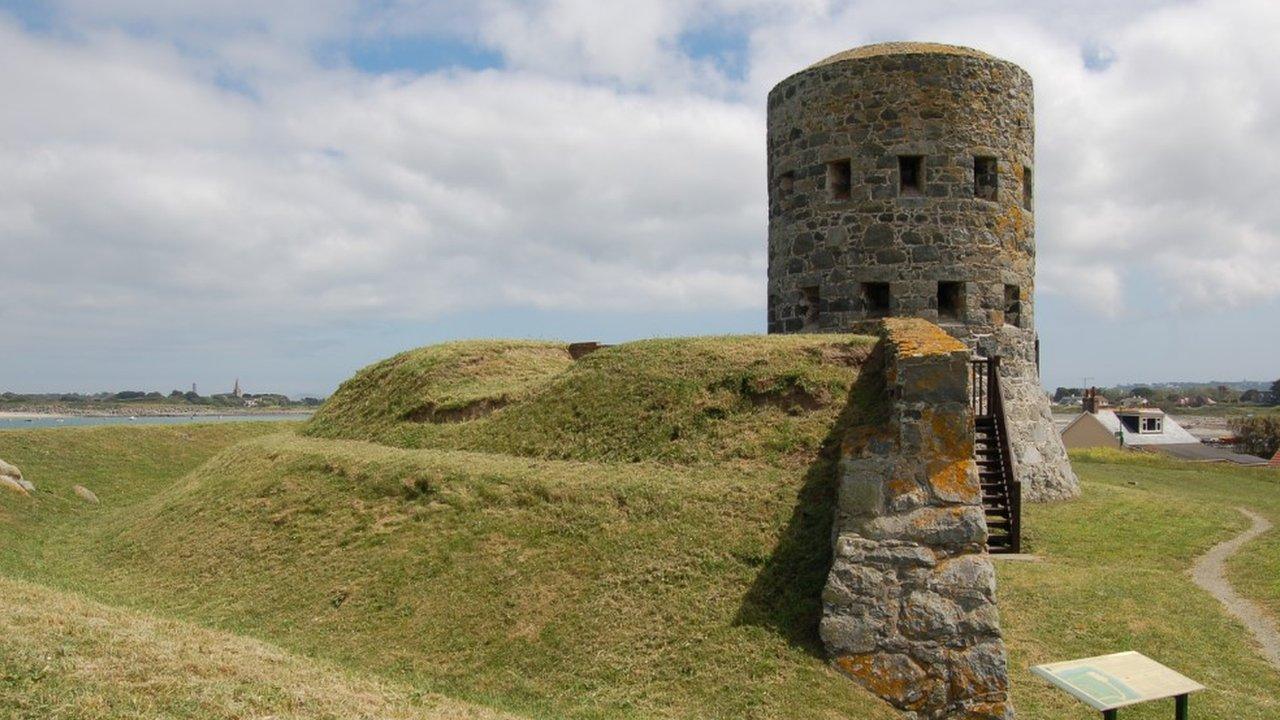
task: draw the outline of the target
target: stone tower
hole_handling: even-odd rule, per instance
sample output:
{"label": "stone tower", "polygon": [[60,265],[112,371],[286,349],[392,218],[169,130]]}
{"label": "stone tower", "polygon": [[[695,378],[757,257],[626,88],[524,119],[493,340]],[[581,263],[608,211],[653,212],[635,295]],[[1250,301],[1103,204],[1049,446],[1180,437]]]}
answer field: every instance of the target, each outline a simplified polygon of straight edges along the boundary
{"label": "stone tower", "polygon": [[981,356],[998,355],[1017,474],[1027,500],[1051,500],[1075,496],[1079,490],[1038,378],[1038,340],[1034,324],[1034,131],[1032,78],[1018,66],[969,48],[922,43],[889,43],[858,48],[834,55],[781,81],[768,96],[769,265],[768,270],[768,332],[848,332],[868,320],[898,315],[932,320]]}

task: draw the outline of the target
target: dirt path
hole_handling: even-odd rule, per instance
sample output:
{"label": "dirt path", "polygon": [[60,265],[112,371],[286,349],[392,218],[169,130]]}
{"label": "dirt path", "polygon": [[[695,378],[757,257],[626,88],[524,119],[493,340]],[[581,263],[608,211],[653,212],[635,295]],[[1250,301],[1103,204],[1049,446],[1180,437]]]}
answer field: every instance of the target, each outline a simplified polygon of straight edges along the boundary
{"label": "dirt path", "polygon": [[1255,603],[1238,595],[1225,578],[1225,562],[1245,544],[1271,529],[1272,525],[1267,519],[1247,509],[1236,508],[1252,521],[1252,526],[1239,536],[1219,544],[1197,559],[1191,571],[1195,583],[1209,592],[1223,604],[1230,614],[1238,618],[1254,636],[1261,646],[1263,656],[1280,670],[1280,630],[1272,619]]}

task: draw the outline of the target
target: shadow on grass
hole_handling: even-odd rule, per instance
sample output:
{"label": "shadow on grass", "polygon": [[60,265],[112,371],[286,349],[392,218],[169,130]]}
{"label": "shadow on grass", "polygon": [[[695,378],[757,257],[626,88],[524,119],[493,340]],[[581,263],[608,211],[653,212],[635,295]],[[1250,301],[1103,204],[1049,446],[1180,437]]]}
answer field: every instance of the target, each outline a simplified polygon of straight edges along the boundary
{"label": "shadow on grass", "polygon": [[854,427],[884,422],[887,414],[883,369],[883,346],[878,344],[865,363],[836,420],[822,443],[816,458],[806,471],[791,515],[781,533],[777,544],[740,603],[735,624],[765,627],[783,636],[794,646],[820,658],[826,657],[817,631],[822,611],[821,595],[832,561],[832,531],[837,493],[837,469],[843,441]]}

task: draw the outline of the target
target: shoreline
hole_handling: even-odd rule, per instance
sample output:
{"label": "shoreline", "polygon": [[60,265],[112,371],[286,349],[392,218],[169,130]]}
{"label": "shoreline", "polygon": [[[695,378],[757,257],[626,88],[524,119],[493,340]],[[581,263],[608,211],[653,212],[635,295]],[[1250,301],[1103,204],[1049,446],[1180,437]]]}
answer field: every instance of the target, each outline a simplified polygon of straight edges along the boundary
{"label": "shoreline", "polygon": [[0,420],[33,420],[87,418],[170,417],[237,417],[261,415],[268,416],[296,415],[300,417],[308,416],[314,413],[314,409],[278,408],[250,409],[251,408],[189,409],[171,408],[122,408],[115,410],[83,410],[63,409],[43,411],[24,410],[16,411],[0,411]]}

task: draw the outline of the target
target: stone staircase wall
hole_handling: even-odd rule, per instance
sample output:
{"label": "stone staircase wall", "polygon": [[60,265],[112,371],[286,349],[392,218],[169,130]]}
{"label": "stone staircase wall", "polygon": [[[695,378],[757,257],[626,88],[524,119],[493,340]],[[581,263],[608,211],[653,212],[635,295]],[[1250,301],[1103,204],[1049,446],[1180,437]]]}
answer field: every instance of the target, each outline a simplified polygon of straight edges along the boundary
{"label": "stone staircase wall", "polygon": [[865,381],[880,383],[881,412],[848,432],[840,465],[838,503],[833,531],[834,559],[824,591],[820,636],[836,667],[913,718],[1011,719],[1006,652],[1001,636],[995,597],[995,573],[985,547],[987,529],[973,453],[972,416],[969,401],[969,348],[927,321],[915,319],[885,320],[875,366],[864,368]]}

